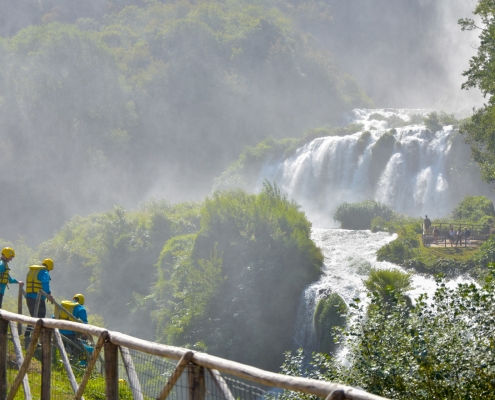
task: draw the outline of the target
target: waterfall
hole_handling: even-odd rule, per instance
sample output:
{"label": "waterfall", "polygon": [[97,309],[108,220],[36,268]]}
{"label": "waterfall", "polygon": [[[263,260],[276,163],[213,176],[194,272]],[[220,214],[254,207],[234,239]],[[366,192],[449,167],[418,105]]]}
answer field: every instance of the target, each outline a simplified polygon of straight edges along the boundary
{"label": "waterfall", "polygon": [[[374,199],[390,206],[396,211],[419,217],[428,214],[438,216],[446,216],[460,200],[449,181],[449,168],[446,161],[452,146],[452,138],[456,130],[451,126],[446,126],[433,134],[424,124],[414,124],[415,119],[420,121],[426,110],[355,110],[344,117],[346,122],[362,125],[362,131],[346,136],[333,136],[318,138],[301,147],[289,158],[266,161],[259,174],[258,187],[264,179],[276,182],[283,192],[300,204],[314,225],[320,227],[336,226],[332,217],[338,205],[344,202],[357,202]],[[390,129],[400,121],[407,126]]]}
{"label": "waterfall", "polygon": [[[469,147],[463,144],[453,126],[445,126],[434,133],[424,125],[423,120],[429,110],[381,109],[374,110],[356,109],[344,116],[344,124],[359,124],[359,132],[342,136],[330,136],[317,138],[299,148],[289,157],[265,160],[258,177],[258,191],[265,178],[276,183],[282,191],[299,204],[313,224],[312,238],[323,251],[325,259],[323,273],[321,279],[307,287],[301,297],[294,336],[295,346],[304,348],[308,352],[316,350],[317,346],[313,324],[313,314],[318,301],[330,293],[338,293],[348,305],[356,297],[366,301],[363,279],[367,278],[370,268],[400,268],[392,263],[376,261],[376,251],[396,236],[385,233],[328,229],[336,226],[333,216],[338,205],[344,202],[350,203],[373,199],[392,207],[395,211],[422,218],[427,214],[435,218],[446,216],[463,197],[481,191],[474,174],[460,177],[459,167],[469,164]],[[412,279],[414,289],[407,294],[413,299],[421,293],[433,294],[436,288],[435,280],[415,274]],[[448,284],[453,285],[464,280],[460,278]],[[457,168],[456,174],[450,172]]]}
{"label": "waterfall", "polygon": [[[392,268],[401,269],[394,264],[386,262],[377,262],[376,257],[376,251],[381,247],[397,237],[383,232],[373,233],[368,230],[357,231],[337,229],[324,229],[314,228],[312,232],[312,239],[322,250],[324,257],[324,265],[322,277],[316,282],[308,286],[302,294],[294,334],[294,344],[296,348],[304,348],[307,353],[317,350],[313,321],[313,314],[318,301],[330,293],[338,293],[348,305],[355,298],[359,298],[363,302],[367,301],[363,280],[367,278],[371,268],[382,269]],[[412,281],[413,289],[407,293],[413,300],[423,293],[428,293],[430,297],[436,291],[436,284],[433,278],[413,274]],[[462,277],[448,283],[451,287],[459,283],[467,282]]]}

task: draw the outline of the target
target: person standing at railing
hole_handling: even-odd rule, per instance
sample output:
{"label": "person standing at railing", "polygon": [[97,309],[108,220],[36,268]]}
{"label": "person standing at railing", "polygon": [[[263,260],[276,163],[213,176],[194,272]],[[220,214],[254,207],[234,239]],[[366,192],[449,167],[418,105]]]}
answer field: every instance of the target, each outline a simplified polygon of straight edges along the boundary
{"label": "person standing at railing", "polygon": [[429,216],[425,215],[425,218],[423,222],[424,228],[424,234],[429,234],[431,225],[431,220],[427,217]]}
{"label": "person standing at railing", "polygon": [[433,230],[434,238],[434,242],[437,246],[438,243],[439,237],[440,232],[437,226],[434,226]]}
{"label": "person standing at railing", "polygon": [[[86,325],[88,323],[87,312],[84,306],[85,299],[83,294],[75,294],[72,301],[68,300],[61,301],[61,305],[63,310],[57,309],[53,318],[75,322],[82,322]],[[76,332],[69,330],[62,330],[61,328],[60,333],[72,340],[76,340]],[[71,317],[72,316],[67,313],[73,314],[72,315],[75,319]],[[69,313],[65,312],[64,312],[65,309]]]}
{"label": "person standing at railing", "polygon": [[5,247],[2,251],[0,257],[0,309],[2,306],[5,290],[9,283],[11,284],[18,283],[21,287],[25,284],[21,281],[19,281],[11,277],[9,273],[10,270],[8,264],[15,256],[15,250],[9,247]]}
{"label": "person standing at railing", "polygon": [[[29,267],[29,271],[26,280],[26,301],[31,317],[40,318],[45,318],[46,314],[46,302],[45,304],[46,297],[42,296],[39,303],[38,314],[35,316],[35,310],[38,293],[41,290],[48,294],[48,300],[53,303],[54,299],[51,293],[50,284],[50,276],[49,271],[53,270],[54,264],[52,259],[46,258],[48,259],[43,260],[42,265],[33,265]],[[29,325],[24,333],[25,339],[28,339],[33,328]]]}
{"label": "person standing at railing", "polygon": [[460,245],[462,245],[462,236],[463,234],[460,226],[459,229],[456,231],[455,236],[456,237],[455,246]]}
{"label": "person standing at railing", "polygon": [[471,233],[469,229],[466,226],[464,233],[465,239],[465,243],[466,245],[471,243],[470,236],[471,238]]}

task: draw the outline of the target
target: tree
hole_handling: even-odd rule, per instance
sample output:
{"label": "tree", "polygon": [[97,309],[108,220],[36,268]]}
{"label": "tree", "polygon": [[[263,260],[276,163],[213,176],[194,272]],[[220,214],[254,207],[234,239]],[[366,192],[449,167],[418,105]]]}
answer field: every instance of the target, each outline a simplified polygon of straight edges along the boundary
{"label": "tree", "polygon": [[305,286],[318,278],[323,262],[321,250],[310,239],[311,225],[295,203],[288,200],[276,187],[266,182],[263,191],[257,195],[250,195],[242,191],[218,192],[206,200],[201,209],[201,230],[196,233],[173,238],[166,243],[158,262],[158,279],[155,285],[154,296],[159,307],[153,315],[157,323],[157,340],[170,344],[205,350],[211,354],[267,369],[276,370],[283,360],[283,353],[292,347],[292,334],[299,303],[299,297]]}
{"label": "tree", "polygon": [[491,0],[480,0],[473,13],[481,18],[481,24],[477,24],[473,19],[465,18],[458,21],[463,30],[480,29],[480,44],[476,55],[471,58],[468,69],[463,74],[468,80],[462,85],[462,89],[479,88],[485,97],[488,96],[488,102],[481,108],[476,110],[470,120],[461,126],[461,133],[466,135],[466,142],[471,145],[473,159],[479,164],[481,171],[481,176],[484,181],[489,183],[495,181],[495,101],[493,97],[495,90],[495,2]]}
{"label": "tree", "polygon": [[[391,292],[391,302],[385,305],[378,293],[371,296],[371,305],[366,313],[362,304],[356,301],[349,306],[357,312],[351,316],[342,341],[348,350],[341,359],[323,354],[314,354],[312,364],[304,363],[300,352],[294,356],[289,355],[282,369],[282,373],[341,383],[361,388],[371,393],[394,399],[494,399],[493,383],[495,377],[494,338],[494,311],[495,289],[492,269],[491,274],[480,284],[461,284],[455,289],[448,288],[445,282],[438,278],[438,287],[434,296],[429,298],[424,294],[419,297],[414,306],[408,305],[405,299],[397,292]],[[280,399],[315,399],[315,397],[287,392]]]}

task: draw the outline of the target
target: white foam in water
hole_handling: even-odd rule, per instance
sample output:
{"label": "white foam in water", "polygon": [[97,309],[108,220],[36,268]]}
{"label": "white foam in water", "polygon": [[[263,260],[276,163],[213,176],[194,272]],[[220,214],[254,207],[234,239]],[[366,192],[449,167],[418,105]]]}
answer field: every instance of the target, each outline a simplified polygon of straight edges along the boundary
{"label": "white foam in water", "polygon": [[[334,292],[339,294],[348,305],[355,298],[360,298],[363,302],[367,301],[363,280],[367,278],[370,268],[387,269],[392,268],[405,271],[394,264],[387,262],[377,262],[375,251],[397,237],[383,232],[373,233],[368,230],[357,231],[336,229],[312,229],[312,238],[316,245],[321,248],[324,255],[324,269],[321,279],[307,287],[302,296],[296,324],[294,339],[296,348],[301,347],[308,351],[314,351],[316,347],[313,323],[313,315],[317,302],[328,294]],[[436,289],[436,284],[433,278],[418,275],[414,275],[412,281],[413,290],[407,293],[414,301],[421,293],[427,293],[431,299]],[[459,279],[449,282],[449,286],[454,286],[458,283],[463,283],[467,281],[459,277]]]}

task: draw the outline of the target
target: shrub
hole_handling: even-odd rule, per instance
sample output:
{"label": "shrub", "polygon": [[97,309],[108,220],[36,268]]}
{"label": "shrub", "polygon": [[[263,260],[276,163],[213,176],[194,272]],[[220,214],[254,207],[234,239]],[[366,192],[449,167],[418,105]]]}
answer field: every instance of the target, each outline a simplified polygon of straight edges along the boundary
{"label": "shrub", "polygon": [[408,290],[412,289],[411,284],[411,275],[395,269],[378,269],[372,268],[370,271],[369,277],[365,280],[363,282],[365,286],[370,292],[379,294],[384,301],[390,301],[390,293],[395,292],[398,294],[402,294]]}
{"label": "shrub", "polygon": [[427,128],[434,132],[438,131],[442,129],[442,125],[440,122],[439,117],[437,112],[431,112],[424,118],[424,122]]}
{"label": "shrub", "polygon": [[424,122],[424,116],[421,114],[415,113],[410,116],[410,119],[409,124],[423,124]]}
{"label": "shrub", "polygon": [[390,221],[388,221],[384,218],[382,216],[378,216],[372,219],[370,230],[371,229],[372,232],[382,232],[395,233],[398,228],[398,222],[394,219]]}
{"label": "shrub", "polygon": [[387,124],[389,128],[397,128],[402,127],[408,125],[408,122],[407,122],[398,116],[396,115],[392,115],[391,117],[387,118]]}
{"label": "shrub", "polygon": [[396,213],[388,206],[373,200],[367,200],[360,203],[343,203],[338,206],[334,216],[334,220],[339,221],[342,229],[353,229],[355,230],[370,229],[373,218],[380,216],[389,221]]}
{"label": "shrub", "polygon": [[387,119],[388,118],[379,113],[372,113],[368,118],[368,120],[386,121]]}
{"label": "shrub", "polygon": [[282,195],[277,187],[265,182],[263,191],[257,195],[250,195],[240,190],[216,193],[205,201],[201,211],[201,232],[178,240],[173,239],[165,246],[158,262],[159,278],[155,288],[157,303],[165,305],[154,313],[158,326],[158,336],[160,340],[173,345],[202,347],[212,354],[268,369],[277,369],[282,361],[283,352],[292,347],[292,331],[299,302],[299,295],[306,285],[318,278],[323,261],[322,253],[310,239],[311,225],[297,205]]}
{"label": "shrub", "polygon": [[399,233],[399,237],[381,248],[377,252],[377,261],[386,261],[401,265],[403,264],[405,260],[412,258],[413,254],[414,254],[413,249],[419,247],[419,241],[415,232],[402,228],[402,232]]}
{"label": "shrub", "polygon": [[348,308],[341,296],[336,293],[332,293],[327,297],[320,300],[317,305],[314,315],[314,320],[315,330],[318,346],[318,351],[329,354],[334,353],[337,347],[334,338],[335,333],[334,330],[335,327],[341,327],[345,326],[346,320],[345,314],[347,314]]}
{"label": "shrub", "polygon": [[466,196],[452,212],[452,217],[455,219],[463,220],[475,223],[485,216],[495,216],[495,211],[494,207],[493,202],[484,196]]}

